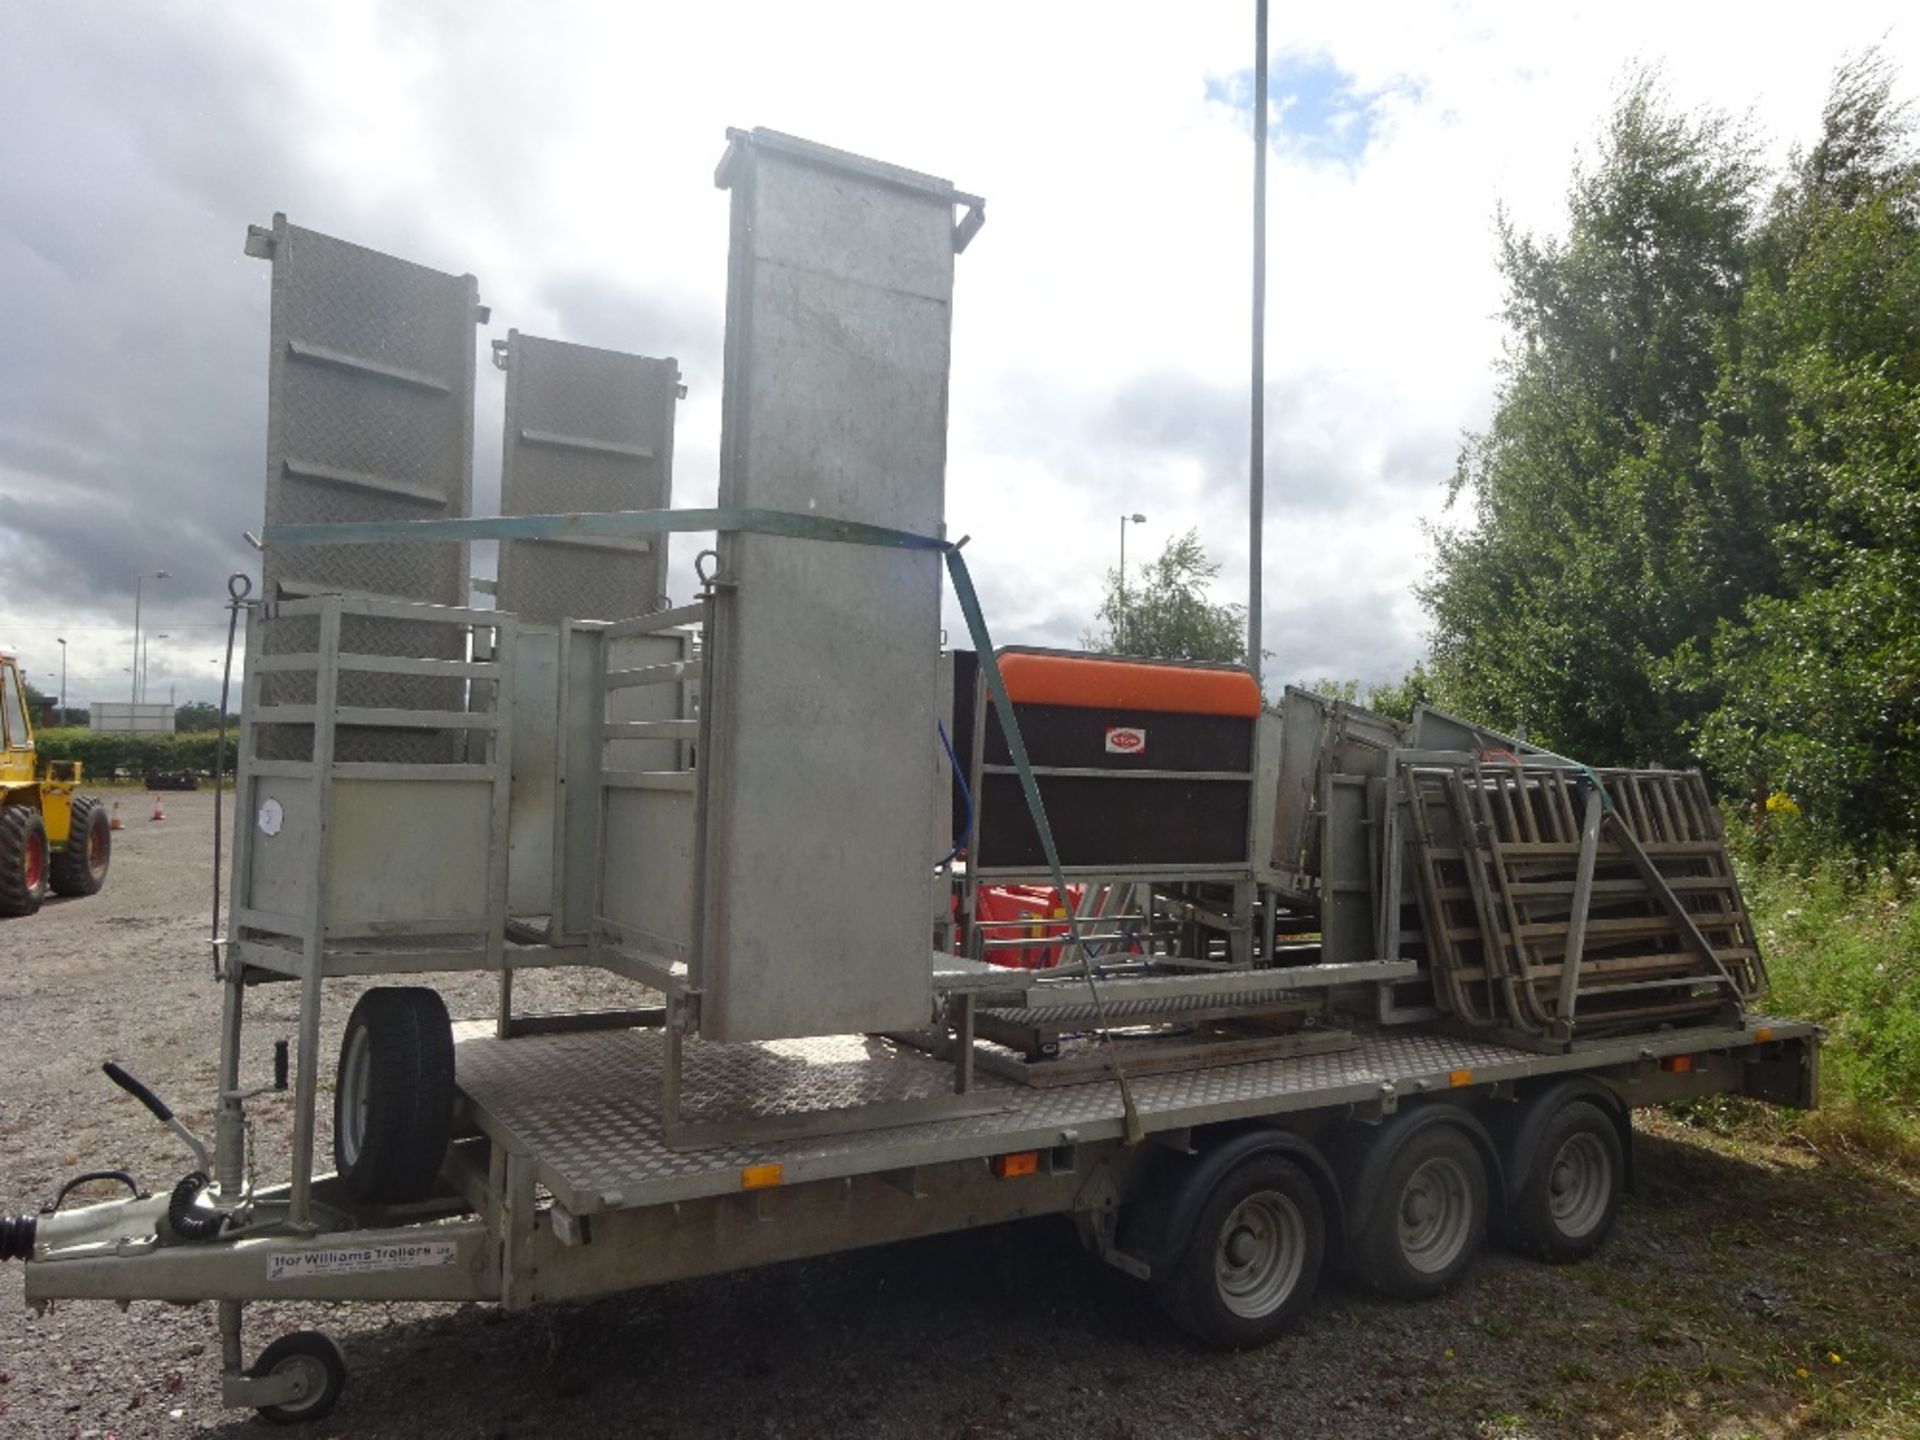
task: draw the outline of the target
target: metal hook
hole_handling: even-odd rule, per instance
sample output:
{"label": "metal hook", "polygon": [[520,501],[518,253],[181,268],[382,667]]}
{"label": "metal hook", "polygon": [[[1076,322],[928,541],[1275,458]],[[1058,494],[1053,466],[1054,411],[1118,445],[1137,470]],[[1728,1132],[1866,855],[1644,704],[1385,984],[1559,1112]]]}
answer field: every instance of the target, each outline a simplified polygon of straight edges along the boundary
{"label": "metal hook", "polygon": [[[718,571],[719,556],[716,550],[708,549],[700,552],[696,555],[694,564],[696,575],[704,587],[711,588],[716,582]],[[710,572],[703,563],[711,558],[714,568]]]}
{"label": "metal hook", "polygon": [[227,588],[231,601],[236,605],[244,603],[252,590],[252,579],[246,572],[233,572],[228,579]]}

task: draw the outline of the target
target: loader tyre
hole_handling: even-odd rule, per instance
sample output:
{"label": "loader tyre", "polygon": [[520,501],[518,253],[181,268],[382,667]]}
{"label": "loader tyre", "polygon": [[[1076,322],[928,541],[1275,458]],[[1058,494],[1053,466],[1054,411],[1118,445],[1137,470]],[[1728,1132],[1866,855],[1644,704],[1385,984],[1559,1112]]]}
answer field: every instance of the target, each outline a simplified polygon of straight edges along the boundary
{"label": "loader tyre", "polygon": [[382,987],[365,992],[352,1010],[343,1039],[335,1089],[334,1156],[342,1187],[358,1201],[375,1204],[403,1204],[426,1198],[434,1188],[450,1139],[454,1093],[454,1050],[449,1015],[438,992],[425,987]]}
{"label": "loader tyre", "polygon": [[111,830],[107,810],[98,798],[78,795],[72,802],[68,841],[51,857],[50,880],[53,891],[62,896],[89,896],[100,892],[106,880],[111,858]]}
{"label": "loader tyre", "polygon": [[49,884],[49,845],[43,820],[37,809],[22,805],[0,805],[0,915],[21,916],[36,913],[47,893]]}

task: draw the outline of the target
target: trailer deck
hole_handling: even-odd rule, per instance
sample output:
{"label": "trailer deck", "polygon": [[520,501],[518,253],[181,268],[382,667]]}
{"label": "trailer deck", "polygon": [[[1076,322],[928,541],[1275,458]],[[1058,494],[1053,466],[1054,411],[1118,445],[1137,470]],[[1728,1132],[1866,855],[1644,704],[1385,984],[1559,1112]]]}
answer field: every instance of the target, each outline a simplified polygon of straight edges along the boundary
{"label": "trailer deck", "polygon": [[[456,1026],[457,1077],[464,1113],[497,1147],[531,1157],[538,1182],[572,1213],[582,1215],[739,1193],[748,1168],[778,1164],[782,1184],[835,1179],[990,1155],[1122,1138],[1125,1113],[1113,1081],[1038,1089],[984,1073],[974,1080],[973,1094],[992,1099],[989,1113],[783,1140],[675,1150],[665,1141],[659,1105],[665,1038],[657,1028],[495,1038],[484,1021]],[[1743,1026],[1691,1028],[1587,1043],[1563,1055],[1545,1055],[1483,1040],[1402,1031],[1361,1034],[1352,1049],[1131,1079],[1137,1107],[1148,1132],[1168,1132],[1227,1121],[1346,1106],[1395,1108],[1404,1097],[1645,1063],[1679,1055],[1708,1056],[1813,1036],[1818,1028],[1803,1022],[1751,1015]],[[684,1105],[699,1117],[820,1118],[841,1107],[933,1100],[951,1093],[952,1065],[904,1044],[874,1036],[841,1036],[723,1046],[692,1040],[686,1044]]]}

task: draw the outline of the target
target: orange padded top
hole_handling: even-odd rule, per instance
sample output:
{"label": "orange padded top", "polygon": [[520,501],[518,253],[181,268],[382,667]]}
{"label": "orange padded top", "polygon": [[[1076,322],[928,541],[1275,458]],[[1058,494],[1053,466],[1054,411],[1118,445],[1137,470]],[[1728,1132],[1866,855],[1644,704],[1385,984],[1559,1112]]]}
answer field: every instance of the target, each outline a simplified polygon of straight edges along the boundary
{"label": "orange padded top", "polygon": [[1259,687],[1248,670],[1090,656],[1013,651],[999,654],[999,663],[1009,698],[1014,702],[1091,708],[1220,715],[1254,719],[1261,711]]}

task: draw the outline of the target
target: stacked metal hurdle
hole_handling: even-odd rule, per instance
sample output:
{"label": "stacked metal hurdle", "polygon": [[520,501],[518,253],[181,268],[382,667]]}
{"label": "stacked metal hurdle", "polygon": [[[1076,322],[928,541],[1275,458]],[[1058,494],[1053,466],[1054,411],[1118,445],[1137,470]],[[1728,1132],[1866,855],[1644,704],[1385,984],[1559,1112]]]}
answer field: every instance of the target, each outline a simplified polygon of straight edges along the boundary
{"label": "stacked metal hurdle", "polygon": [[1464,764],[1407,764],[1399,775],[1409,812],[1408,846],[1437,995],[1461,1022],[1541,1040],[1600,1035],[1710,1019],[1758,995],[1766,982],[1755,936],[1726,853],[1718,815],[1697,772],[1576,769],[1477,757]]}
{"label": "stacked metal hurdle", "polygon": [[1292,688],[1280,707],[1284,738],[1272,865],[1290,902],[1317,907],[1325,959],[1417,959],[1425,984],[1382,999],[1381,1020],[1404,1022],[1443,1012],[1464,1028],[1550,1051],[1590,1038],[1724,1019],[1758,997],[1767,983],[1758,945],[1726,849],[1722,821],[1698,772],[1593,768],[1426,707],[1407,724]]}

